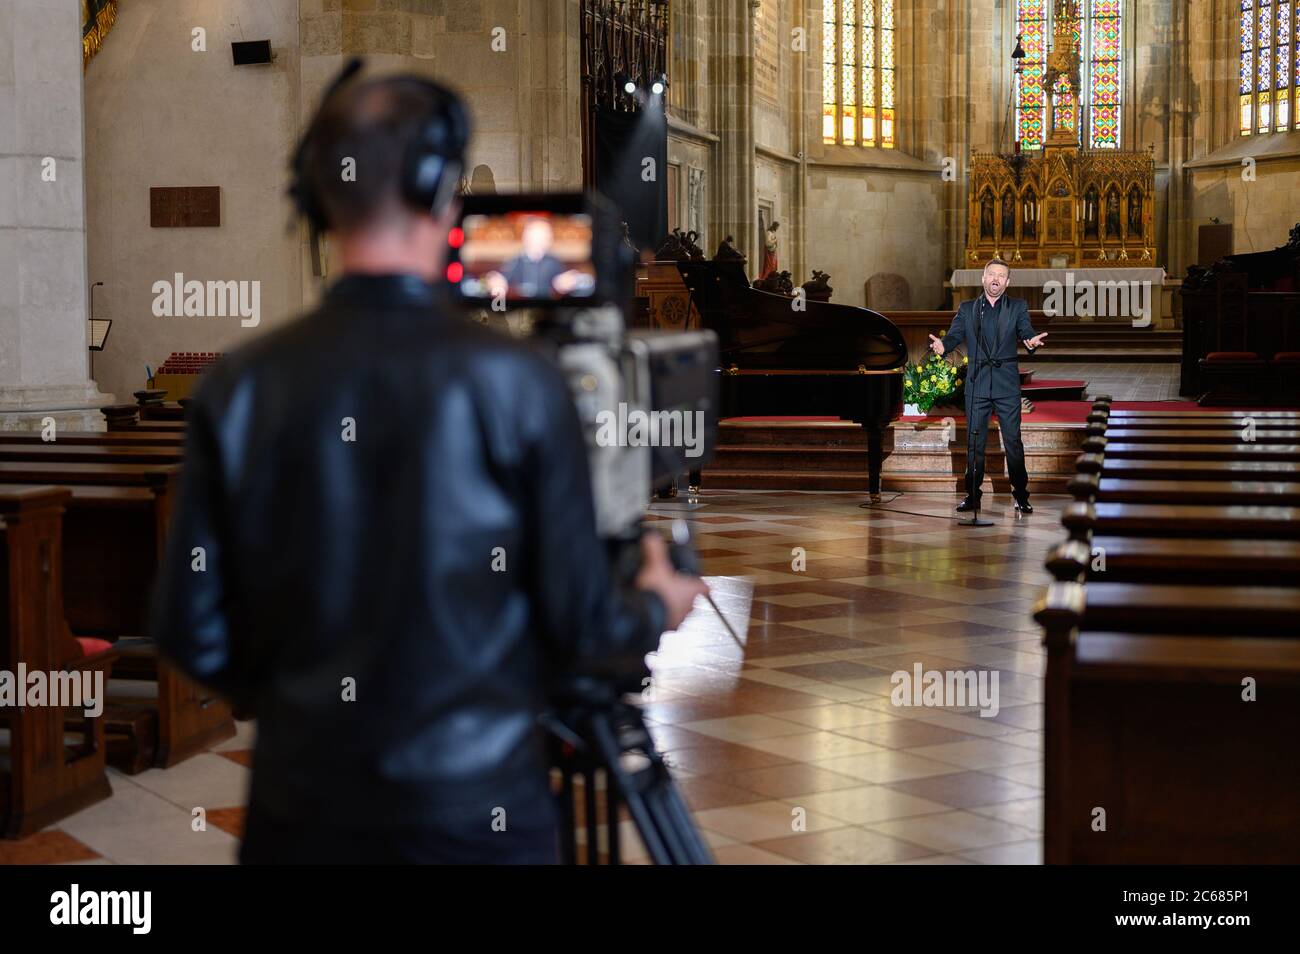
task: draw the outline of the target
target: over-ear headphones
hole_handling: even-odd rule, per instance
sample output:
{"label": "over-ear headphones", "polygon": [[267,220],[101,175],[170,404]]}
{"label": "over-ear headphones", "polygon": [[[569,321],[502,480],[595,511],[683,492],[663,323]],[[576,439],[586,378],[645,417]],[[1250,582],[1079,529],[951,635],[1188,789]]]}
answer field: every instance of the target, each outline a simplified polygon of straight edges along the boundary
{"label": "over-ear headphones", "polygon": [[[443,209],[452,198],[464,168],[464,153],[468,144],[469,120],[464,104],[455,93],[433,81],[413,75],[402,75],[377,82],[415,85],[429,95],[431,107],[409,144],[401,167],[401,192],[404,201],[413,208],[433,213]],[[323,232],[330,227],[326,211],[311,187],[310,168],[313,157],[310,145],[311,135],[322,112],[333,96],[363,68],[364,60],[352,57],[325,90],[318,111],[306,128],[291,161],[292,181],[288,190],[297,208],[315,232]]]}

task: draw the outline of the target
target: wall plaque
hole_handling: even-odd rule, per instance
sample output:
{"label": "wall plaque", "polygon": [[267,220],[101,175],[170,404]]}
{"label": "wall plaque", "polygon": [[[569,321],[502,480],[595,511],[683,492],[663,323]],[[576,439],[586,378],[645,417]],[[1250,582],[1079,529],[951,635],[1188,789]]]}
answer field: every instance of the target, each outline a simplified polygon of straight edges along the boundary
{"label": "wall plaque", "polygon": [[150,187],[150,225],[156,228],[189,227],[220,227],[220,187],[216,186],[201,187]]}

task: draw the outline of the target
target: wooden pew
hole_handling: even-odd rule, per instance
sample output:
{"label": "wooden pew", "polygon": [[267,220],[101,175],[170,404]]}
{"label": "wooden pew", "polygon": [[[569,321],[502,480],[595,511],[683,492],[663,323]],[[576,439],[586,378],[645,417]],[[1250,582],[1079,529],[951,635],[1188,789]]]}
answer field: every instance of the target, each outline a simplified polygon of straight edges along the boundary
{"label": "wooden pew", "polygon": [[1300,443],[1300,426],[1296,430],[1284,429],[1273,430],[1256,429],[1253,441],[1246,441],[1244,428],[1149,429],[1144,427],[1136,428],[1114,426],[1088,425],[1085,430],[1086,437],[1104,437],[1107,441],[1152,444],[1162,443],[1177,444],[1188,443],[1242,446],[1249,444],[1277,444],[1288,445]]}
{"label": "wooden pew", "polygon": [[1249,418],[1262,422],[1275,422],[1284,426],[1289,422],[1300,421],[1300,412],[1289,410],[1271,410],[1251,411],[1243,410],[1221,411],[1163,411],[1118,409],[1103,401],[1098,401],[1093,404],[1094,411],[1104,409],[1110,419],[1117,422],[1138,420],[1143,421],[1162,422],[1173,425],[1188,422],[1223,421],[1243,420]]}
{"label": "wooden pew", "polygon": [[1078,474],[1067,483],[1067,490],[1075,499],[1103,503],[1248,505],[1267,501],[1270,506],[1300,507],[1300,482],[1256,480],[1193,480],[1112,478],[1096,474]]}
{"label": "wooden pew", "polygon": [[1204,538],[1222,537],[1263,540],[1300,540],[1300,508],[1251,503],[1242,505],[1097,503],[1078,499],[1067,505],[1061,519],[1071,540],[1087,543],[1097,536]]}
{"label": "wooden pew", "polygon": [[0,440],[0,462],[12,461],[72,463],[83,462],[100,463],[151,464],[157,465],[176,464],[181,461],[182,449],[180,444],[154,445],[78,444],[65,444],[58,442],[43,444],[11,444]]}
{"label": "wooden pew", "polygon": [[1111,441],[1104,437],[1090,436],[1083,441],[1082,449],[1085,454],[1101,456],[1109,460],[1149,461],[1174,460],[1272,461],[1277,462],[1300,461],[1300,444],[1236,443],[1179,443],[1158,441],[1149,443],[1139,441],[1117,440]]}
{"label": "wooden pew", "polygon": [[[62,574],[62,517],[71,492],[63,488],[12,486],[0,488],[0,596],[0,667],[15,675],[21,662],[29,672],[101,673],[106,686],[117,652],[92,647],[88,653],[72,636],[63,617]],[[19,839],[111,795],[105,762],[104,718],[53,706],[0,709],[0,723],[8,732],[8,750],[0,752],[0,837]],[[79,725],[82,739],[70,747],[66,736]]]}
{"label": "wooden pew", "polygon": [[0,461],[0,483],[40,483],[64,485],[130,486],[153,486],[173,483],[179,471],[178,465],[163,465],[81,462],[71,462],[19,460],[15,461]]}
{"label": "wooden pew", "polygon": [[155,419],[141,420],[140,409],[137,405],[114,405],[101,408],[109,433],[129,430],[168,431],[184,431],[186,421],[173,419]]}
{"label": "wooden pew", "polygon": [[[1293,460],[1251,459],[1209,459],[1188,453],[1179,458],[1114,459],[1107,454],[1083,453],[1076,461],[1076,472],[1083,474],[1100,474],[1104,479],[1117,480],[1219,481],[1300,481],[1300,465]],[[1186,445],[1168,445],[1175,448]]]}
{"label": "wooden pew", "polygon": [[71,485],[72,497],[64,527],[65,612],[74,632],[116,641],[120,654],[107,718],[110,763],[129,774],[152,766],[169,767],[235,734],[229,705],[157,658],[156,646],[144,637],[148,630],[147,611],[164,544],[178,466],[80,462],[0,461],[0,485],[24,479]]}
{"label": "wooden pew", "polygon": [[1137,582],[1188,585],[1250,585],[1295,587],[1300,579],[1300,540],[1267,540],[1244,538],[1218,538],[1137,537],[1094,534],[1087,543],[1071,540],[1059,544],[1048,557],[1047,567],[1055,579],[1062,582]]}
{"label": "wooden pew", "polygon": [[177,429],[159,431],[132,428],[119,431],[85,432],[64,431],[58,433],[54,441],[46,442],[38,432],[0,432],[0,444],[14,446],[46,445],[67,446],[164,446],[183,445],[185,431]]}
{"label": "wooden pew", "polygon": [[[1296,448],[1274,443],[1186,442],[1188,431],[1157,431],[1165,440],[1114,440],[1110,421],[1094,422],[1071,489],[1077,498],[1062,517],[1071,539],[1052,550],[1047,566],[1057,580],[1035,612],[1048,646],[1045,771],[1045,858],[1051,863],[1175,863],[1294,862],[1300,859],[1300,773],[1291,752],[1300,726],[1300,565],[1300,511],[1276,483],[1182,479],[1266,472],[1285,477],[1296,464]],[[1159,504],[1102,502],[1110,492],[1136,487],[1166,500]],[[1242,701],[1242,680],[1255,679],[1260,703]],[[1099,807],[1108,813],[1105,832],[1092,825]],[[1287,767],[1278,775],[1272,767],[1285,758]]]}
{"label": "wooden pew", "polygon": [[[1290,588],[1053,583],[1035,611],[1048,652],[1045,703],[1045,860],[1049,863],[1171,864],[1294,863],[1300,860],[1300,763],[1294,754],[1300,726],[1300,591]],[[1257,701],[1243,701],[1245,679],[1254,680]],[[1105,830],[1095,830],[1099,808],[1105,812]]]}

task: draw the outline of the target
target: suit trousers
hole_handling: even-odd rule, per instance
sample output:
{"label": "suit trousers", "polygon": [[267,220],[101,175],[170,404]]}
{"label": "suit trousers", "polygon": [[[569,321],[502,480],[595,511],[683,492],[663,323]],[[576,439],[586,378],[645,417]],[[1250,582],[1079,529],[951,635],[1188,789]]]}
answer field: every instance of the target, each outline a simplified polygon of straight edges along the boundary
{"label": "suit trousers", "polygon": [[1000,428],[1001,440],[1005,453],[1008,474],[1014,495],[1018,500],[1027,497],[1028,479],[1021,436],[1021,399],[1019,395],[1000,397],[983,397],[966,394],[966,409],[968,436],[968,454],[966,478],[966,493],[974,501],[979,501],[985,472],[985,456],[990,416],[996,412]]}

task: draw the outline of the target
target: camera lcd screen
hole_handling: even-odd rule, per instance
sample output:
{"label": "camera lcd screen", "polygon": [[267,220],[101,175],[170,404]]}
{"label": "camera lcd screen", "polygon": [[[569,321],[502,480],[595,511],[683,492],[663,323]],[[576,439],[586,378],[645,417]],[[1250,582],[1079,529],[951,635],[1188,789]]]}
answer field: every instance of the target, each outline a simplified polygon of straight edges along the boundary
{"label": "camera lcd screen", "polygon": [[514,302],[557,302],[572,299],[588,299],[596,295],[596,268],[593,258],[593,223],[590,214],[513,210],[489,214],[466,214],[461,221],[459,260],[463,270],[459,291],[465,298]]}

